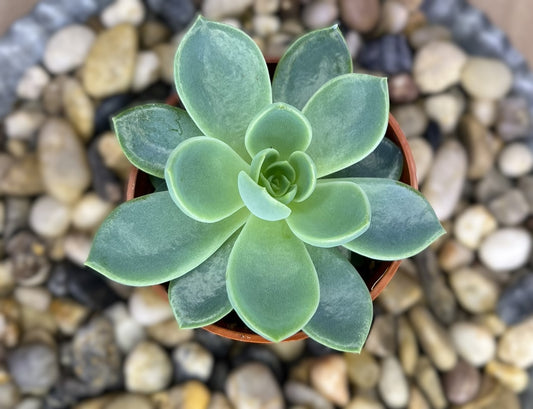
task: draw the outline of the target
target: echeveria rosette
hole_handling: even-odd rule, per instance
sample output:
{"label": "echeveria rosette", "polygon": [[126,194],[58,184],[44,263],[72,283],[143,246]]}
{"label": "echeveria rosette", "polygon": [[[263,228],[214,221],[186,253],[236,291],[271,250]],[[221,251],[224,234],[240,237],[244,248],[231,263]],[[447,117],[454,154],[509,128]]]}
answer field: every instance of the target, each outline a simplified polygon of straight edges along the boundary
{"label": "echeveria rosette", "polygon": [[[96,236],[87,264],[110,278],[129,285],[149,285],[169,281],[169,299],[179,325],[185,329],[210,325],[233,309],[250,328],[269,340],[280,341],[302,329],[312,338],[335,349],[359,352],[369,331],[372,315],[372,304],[368,290],[353,265],[334,247],[341,246],[379,260],[402,259],[422,250],[444,232],[430,206],[419,193],[394,179],[400,176],[402,158],[398,148],[383,138],[388,122],[388,93],[385,79],[352,73],[351,57],[337,27],[315,31],[297,40],[280,60],[271,87],[266,64],[256,44],[240,30],[199,17],[182,40],[175,58],[176,87],[186,111],[157,104],[135,107],[114,118],[115,131],[130,162],[154,177],[157,192],[123,204],[107,218]],[[168,192],[160,178],[164,175]]]}

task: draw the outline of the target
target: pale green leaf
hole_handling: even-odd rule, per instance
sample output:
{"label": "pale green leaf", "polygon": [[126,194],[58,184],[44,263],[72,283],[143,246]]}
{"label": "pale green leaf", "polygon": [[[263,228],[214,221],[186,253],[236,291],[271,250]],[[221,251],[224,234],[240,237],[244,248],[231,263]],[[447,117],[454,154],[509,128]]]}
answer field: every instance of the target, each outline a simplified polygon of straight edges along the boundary
{"label": "pale green leaf", "polygon": [[248,211],[244,209],[217,223],[203,223],[195,221],[179,210],[170,197],[169,192],[158,192],[123,203],[112,212],[102,224],[95,237],[86,265],[115,281],[126,285],[139,286],[154,285],[169,281],[182,275],[199,265],[215,252],[244,222],[249,215]]}
{"label": "pale green leaf", "polygon": [[350,250],[370,258],[380,260],[394,260],[410,257],[422,251],[445,232],[427,200],[417,191],[402,183],[388,179],[360,178],[350,179],[362,189],[367,195],[372,213],[370,227],[365,233],[353,240],[343,245]]}
{"label": "pale green leaf", "polygon": [[249,154],[253,157],[262,150],[269,148],[273,148],[278,151],[282,159],[287,159],[292,152],[297,151],[305,151],[311,142],[312,132],[311,127],[308,120],[299,110],[285,103],[276,103],[270,105],[255,118],[250,124],[246,132],[245,141],[246,148]]}
{"label": "pale green leaf", "polygon": [[271,148],[267,148],[260,152],[255,155],[252,160],[250,167],[250,176],[255,182],[259,182],[261,173],[263,169],[269,166],[273,163],[279,160],[279,154],[276,150]]}
{"label": "pale green leaf", "polygon": [[314,31],[301,37],[292,44],[277,65],[272,84],[273,101],[287,102],[300,110],[316,91],[329,80],[338,76],[352,72],[352,59],[341,32],[336,25],[332,27]]}
{"label": "pale green leaf", "polygon": [[382,140],[388,125],[389,109],[389,103],[387,79],[361,74],[348,74],[336,78],[328,82],[316,92],[303,109],[303,113],[310,121],[313,131],[313,137],[310,145],[306,152],[313,160],[317,169],[317,176],[321,177],[345,168],[361,160],[376,148]]}
{"label": "pale green leaf", "polygon": [[254,117],[272,102],[270,82],[267,66],[262,54],[255,42],[243,32],[231,26],[206,20],[199,16],[196,21],[184,36],[176,52],[174,73],[178,93],[188,113],[205,135],[221,139],[229,145],[243,158],[248,159],[244,143],[244,138],[247,127]]}
{"label": "pale green leaf", "polygon": [[338,249],[324,249],[308,246],[308,252],[313,262],[317,272],[320,286],[320,303],[313,317],[303,329],[306,334],[316,341],[331,348],[342,351],[359,353],[366,340],[371,326],[373,315],[373,308],[370,294],[365,283],[356,270]]}
{"label": "pale green leaf", "polygon": [[128,109],[112,118],[114,129],[123,151],[132,164],[149,174],[160,177],[164,177],[164,168],[169,155],[178,144],[191,137],[204,135],[184,110],[162,104],[147,104]]}
{"label": "pale green leaf", "polygon": [[294,199],[297,202],[305,201],[314,191],[316,184],[316,168],[311,158],[305,153],[300,151],[296,151],[289,157],[289,161],[296,173],[296,180],[295,182],[297,189]]}
{"label": "pale green leaf", "polygon": [[251,216],[238,238],[230,255],[227,272],[227,288],[230,301],[240,318],[254,331],[268,340],[278,342],[290,336],[302,328],[314,314],[319,301],[319,286],[315,269],[303,243],[293,235],[284,221],[270,222]]}
{"label": "pale green leaf", "polygon": [[159,178],[155,176],[151,175],[148,175],[149,177],[150,182],[154,188],[154,191],[157,192],[164,191],[168,191],[168,190],[165,179]]}
{"label": "pale green leaf", "polygon": [[227,241],[209,258],[193,270],[169,283],[168,294],[170,304],[180,328],[197,328],[209,325],[219,320],[232,310],[228,297],[226,287],[226,270],[230,253],[239,234],[238,231]]}
{"label": "pale green leaf", "polygon": [[314,246],[323,247],[333,247],[348,242],[366,231],[370,222],[370,206],[365,194],[358,186],[351,182],[329,180],[325,182],[319,181],[313,193],[304,202],[291,204],[292,213],[287,219],[287,223],[295,235],[303,241]]}
{"label": "pale green leaf", "polygon": [[183,212],[196,220],[209,223],[221,220],[234,213],[245,205],[240,198],[237,182],[239,172],[249,170],[249,165],[226,144],[218,139],[207,137],[195,137],[183,142],[170,155],[165,171],[165,176],[171,197]]}
{"label": "pale green leaf", "polygon": [[290,215],[291,211],[287,206],[271,196],[264,187],[260,186],[255,182],[244,172],[240,172],[238,176],[238,187],[242,200],[250,212],[261,219],[269,221],[275,221],[284,219]]}

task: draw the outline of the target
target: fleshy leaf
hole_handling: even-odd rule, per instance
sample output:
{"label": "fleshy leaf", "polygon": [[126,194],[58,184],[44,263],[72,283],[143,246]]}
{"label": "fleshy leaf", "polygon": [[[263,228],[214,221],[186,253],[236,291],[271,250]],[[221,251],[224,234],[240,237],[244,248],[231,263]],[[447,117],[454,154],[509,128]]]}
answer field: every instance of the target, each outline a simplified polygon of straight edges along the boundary
{"label": "fleshy leaf", "polygon": [[307,249],[317,271],[320,287],[320,303],[313,317],[303,329],[306,334],[316,341],[331,348],[342,351],[359,353],[365,342],[371,326],[373,314],[373,308],[370,294],[365,283],[356,270],[338,249],[324,249],[308,246]]}
{"label": "fleshy leaf", "polygon": [[146,104],[123,111],[112,119],[114,128],[119,142],[126,156],[133,165],[149,174],[164,178],[164,168],[169,155],[179,143],[191,137],[204,135],[184,110],[162,104]]}
{"label": "fleshy leaf", "polygon": [[239,233],[238,231],[227,241],[209,258],[193,270],[169,283],[168,294],[170,304],[180,328],[197,328],[212,324],[223,317],[233,309],[228,298],[226,287],[226,269],[230,253]]}
{"label": "fleshy leaf", "polygon": [[86,265],[115,281],[126,285],[143,286],[159,284],[179,277],[202,263],[210,256],[244,223],[249,214],[245,208],[218,223],[203,223],[195,221],[179,210],[170,197],[169,192],[158,192],[123,203],[112,212],[102,224],[94,239]]}
{"label": "fleshy leaf", "polygon": [[370,153],[367,157],[356,163],[327,177],[335,178],[354,177],[362,177],[385,178],[395,180],[399,180],[401,176],[403,168],[403,155],[399,147],[387,138],[383,139],[376,149]]}
{"label": "fleshy leaf", "polygon": [[295,235],[303,241],[316,247],[334,247],[345,243],[362,234],[368,228],[370,221],[370,206],[364,191],[351,182],[329,180],[325,182],[319,181],[312,195],[303,202],[291,204],[292,213],[287,219],[287,223]]}
{"label": "fleshy leaf", "polygon": [[184,36],[176,52],[174,74],[178,93],[187,111],[196,124],[206,135],[223,140],[243,158],[248,159],[244,143],[244,137],[249,124],[255,116],[271,103],[271,88],[267,66],[260,50],[253,40],[241,31],[231,26],[205,20],[200,16]]}
{"label": "fleshy leaf", "polygon": [[364,256],[379,260],[393,260],[407,258],[422,251],[440,236],[445,233],[429,203],[419,192],[400,182],[387,179],[361,178],[352,178],[353,182],[363,189],[369,200],[372,213],[372,221],[368,231],[343,246]]}
{"label": "fleshy leaf", "polygon": [[310,121],[313,131],[313,137],[310,145],[306,152],[313,160],[317,169],[317,177],[321,177],[345,168],[359,161],[365,157],[377,147],[383,138],[388,124],[389,110],[389,103],[387,79],[363,74],[347,74],[329,81],[314,94],[303,109],[303,113]]}
{"label": "fleshy leaf", "polygon": [[294,201],[299,202],[303,201],[309,197],[314,191],[316,184],[316,168],[311,158],[305,153],[300,151],[296,151],[289,157],[289,161],[296,173],[296,180],[295,182],[297,189]]}
{"label": "fleshy leaf", "polygon": [[154,191],[157,192],[164,191],[168,191],[168,188],[166,184],[166,180],[152,175],[148,175],[149,177],[150,182],[154,188]]}
{"label": "fleshy leaf", "polygon": [[288,207],[271,196],[264,187],[260,186],[251,179],[244,171],[238,174],[238,187],[242,200],[248,209],[256,216],[267,221],[275,221],[284,219],[290,215],[291,211]]}
{"label": "fleshy leaf", "polygon": [[252,160],[250,167],[250,176],[255,182],[259,182],[261,171],[262,173],[263,168],[267,167],[271,164],[279,160],[279,154],[276,150],[271,148],[267,148],[260,152],[255,155]]}
{"label": "fleshy leaf", "polygon": [[171,153],[165,171],[165,176],[171,197],[181,210],[187,215],[199,221],[209,223],[219,221],[232,214],[244,206],[239,194],[237,179],[239,172],[249,169],[249,165],[226,144],[218,139],[207,137],[195,137],[183,142]]}
{"label": "fleshy leaf", "polygon": [[238,238],[230,255],[227,272],[227,288],[230,301],[240,318],[254,331],[268,340],[278,342],[290,336],[302,328],[314,314],[319,301],[319,286],[316,271],[303,243],[293,235],[284,221],[270,222],[251,216]]}
{"label": "fleshy leaf", "polygon": [[311,142],[312,132],[310,124],[306,117],[297,109],[285,103],[276,103],[270,105],[256,117],[250,124],[246,132],[245,141],[246,148],[249,154],[253,157],[261,151],[267,148],[273,148],[278,151],[282,159],[286,159],[293,151],[305,151]]}
{"label": "fleshy leaf", "polygon": [[301,110],[307,102],[318,89],[329,80],[338,76],[352,72],[352,59],[339,27],[335,26],[312,32],[301,37],[292,44],[277,65],[272,84],[273,100],[288,103]]}

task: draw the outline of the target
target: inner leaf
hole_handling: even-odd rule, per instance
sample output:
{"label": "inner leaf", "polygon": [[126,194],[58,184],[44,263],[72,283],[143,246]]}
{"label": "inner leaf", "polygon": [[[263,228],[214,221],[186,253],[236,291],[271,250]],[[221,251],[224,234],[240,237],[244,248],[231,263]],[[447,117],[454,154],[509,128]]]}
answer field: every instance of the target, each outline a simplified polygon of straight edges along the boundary
{"label": "inner leaf", "polygon": [[296,175],[295,171],[291,165],[286,161],[278,161],[269,166],[264,170],[264,174],[267,179],[273,176],[284,176],[292,183],[295,181]]}
{"label": "inner leaf", "polygon": [[301,202],[308,198],[313,192],[316,186],[316,167],[310,156],[305,153],[300,151],[296,151],[290,156],[289,161],[296,173],[296,178],[295,182],[297,189],[294,199],[295,202]]}
{"label": "inner leaf", "polygon": [[250,168],[250,176],[255,182],[259,182],[262,169],[279,160],[279,154],[274,148],[268,148],[261,151],[254,156]]}

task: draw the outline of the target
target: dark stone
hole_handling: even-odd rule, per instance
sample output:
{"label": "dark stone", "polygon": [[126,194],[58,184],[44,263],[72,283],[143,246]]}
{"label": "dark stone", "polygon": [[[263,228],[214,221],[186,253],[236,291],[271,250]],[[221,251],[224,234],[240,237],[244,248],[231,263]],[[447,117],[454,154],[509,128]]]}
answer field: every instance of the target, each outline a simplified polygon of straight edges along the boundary
{"label": "dark stone", "polygon": [[36,22],[45,30],[50,34],[58,30],[72,21],[67,11],[63,8],[61,4],[56,1],[44,1],[38,2],[33,11],[33,16]]}
{"label": "dark stone", "polygon": [[50,276],[47,281],[47,287],[51,294],[57,297],[63,297],[68,295],[68,280],[69,278],[67,268],[62,264],[56,264],[52,269]]}
{"label": "dark stone", "polygon": [[249,362],[259,362],[264,364],[269,367],[274,375],[281,384],[284,380],[284,373],[282,365],[279,359],[275,354],[275,353],[263,346],[255,345],[248,345],[243,348],[241,352],[237,354],[233,357],[231,362],[233,367],[237,367]]}
{"label": "dark stone", "polygon": [[481,377],[479,371],[471,365],[461,360],[457,364],[453,369],[445,373],[442,380],[444,391],[449,402],[459,405],[469,402],[476,396],[480,388],[481,382]]}
{"label": "dark stone", "polygon": [[5,211],[5,217],[4,238],[8,239],[14,234],[28,227],[28,222],[31,206],[30,200],[25,198],[7,197],[5,201],[6,210]]}
{"label": "dark stone", "polygon": [[306,346],[305,351],[306,349],[306,354],[315,357],[319,357],[327,355],[329,355],[335,352],[335,351],[330,348],[315,341],[310,338],[309,338],[305,340]]}
{"label": "dark stone", "polygon": [[207,384],[210,390],[215,391],[225,392],[225,386],[228,375],[230,371],[227,362],[222,359],[215,362],[212,372]]}
{"label": "dark stone", "polygon": [[186,28],[193,18],[196,12],[196,9],[192,0],[148,0],[148,4],[153,11],[160,16],[165,23],[175,32],[179,32]]}
{"label": "dark stone", "polygon": [[421,9],[427,16],[429,20],[435,23],[450,24],[456,16],[460,13],[462,6],[464,6],[464,0],[424,0]]}
{"label": "dark stone", "polygon": [[137,105],[149,103],[153,102],[160,103],[165,101],[172,92],[172,86],[166,83],[160,81],[150,86],[141,92],[131,105]]}
{"label": "dark stone", "polygon": [[13,273],[17,283],[29,285],[38,285],[43,283],[47,277],[51,267],[50,263],[46,256],[45,246],[36,236],[28,231],[21,231],[8,240],[6,244],[6,253],[10,256],[13,263]]}
{"label": "dark stone", "polygon": [[226,359],[228,356],[233,343],[231,340],[218,336],[207,331],[202,329],[200,329],[194,332],[195,340],[201,345],[212,353],[215,358]]}
{"label": "dark stone", "polygon": [[413,58],[412,52],[404,35],[389,35],[367,42],[362,48],[358,56],[357,62],[363,67],[370,70],[383,72],[390,75],[398,74],[404,72],[410,72],[412,68]]}
{"label": "dark stone", "polygon": [[56,274],[66,274],[68,278],[67,285],[69,293],[73,299],[93,310],[101,310],[106,308],[120,300],[117,294],[108,286],[106,281],[100,274],[89,268],[80,267],[69,262],[64,262],[55,267],[58,269],[63,269],[65,272],[56,272]]}
{"label": "dark stone", "polygon": [[529,376],[529,383],[525,391],[521,393],[520,398],[521,404],[521,408],[524,409],[533,409],[533,367],[531,367],[528,372]]}
{"label": "dark stone", "polygon": [[[451,27],[453,38],[460,43],[465,43],[463,47],[468,48],[468,42],[471,41],[479,34],[483,31],[488,22],[485,16],[478,9],[467,7],[462,10],[461,14],[457,14],[454,18]],[[467,49],[467,53],[478,53],[483,52],[480,50],[473,50]]]}
{"label": "dark stone", "polygon": [[506,324],[513,325],[518,323],[529,317],[533,314],[533,273],[529,272],[518,280],[507,287],[503,292],[499,300],[497,310],[500,317]]}
{"label": "dark stone", "polygon": [[443,141],[443,137],[442,132],[439,125],[434,121],[429,121],[427,128],[423,135],[424,139],[426,139],[433,149],[435,151],[437,151]]}
{"label": "dark stone", "polygon": [[100,105],[96,109],[94,122],[95,126],[95,134],[99,134],[110,129],[111,127],[111,117],[119,112],[131,102],[134,97],[130,94],[119,94],[107,98],[101,101]]}
{"label": "dark stone", "polygon": [[115,203],[119,203],[123,201],[125,188],[119,178],[113,171],[106,167],[99,153],[97,144],[98,140],[94,140],[90,145],[88,151],[88,161],[92,176],[92,188],[103,200]]}

